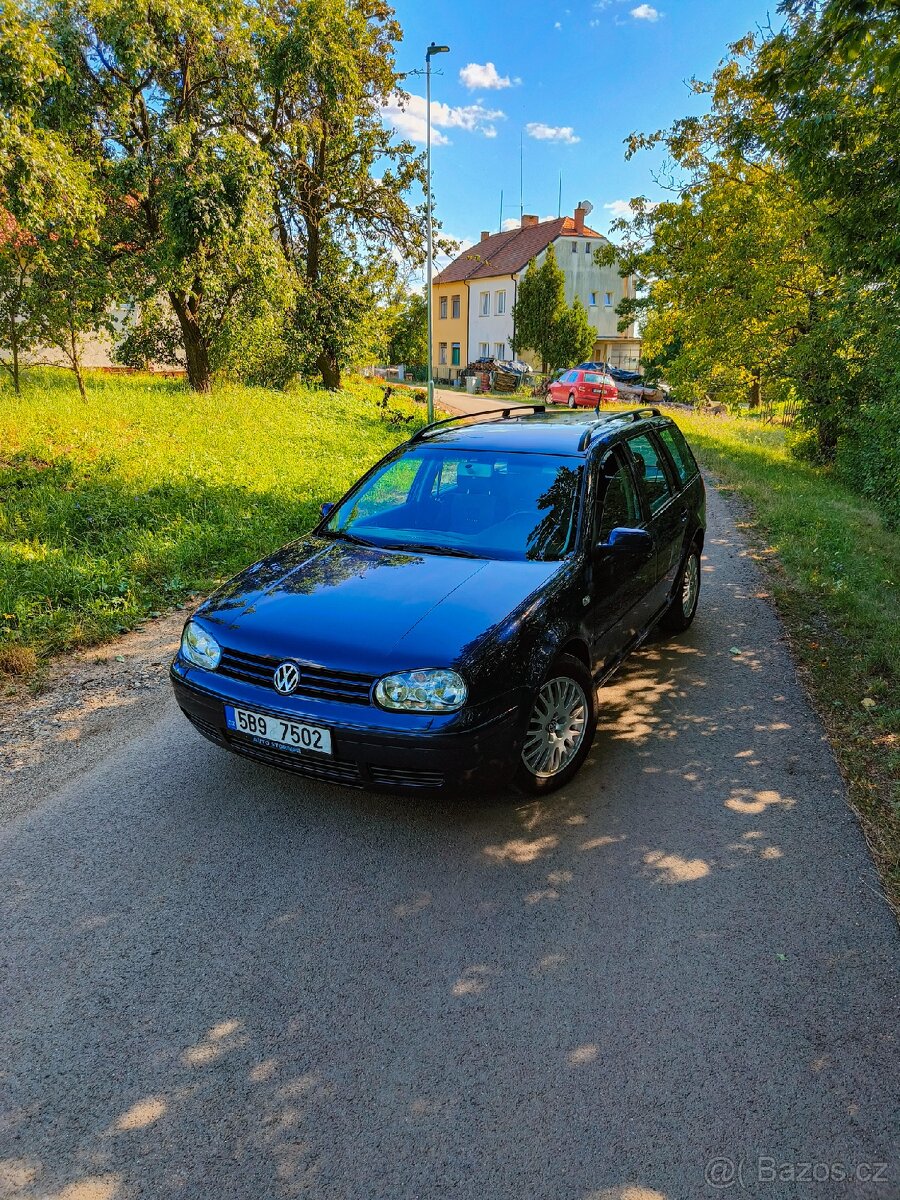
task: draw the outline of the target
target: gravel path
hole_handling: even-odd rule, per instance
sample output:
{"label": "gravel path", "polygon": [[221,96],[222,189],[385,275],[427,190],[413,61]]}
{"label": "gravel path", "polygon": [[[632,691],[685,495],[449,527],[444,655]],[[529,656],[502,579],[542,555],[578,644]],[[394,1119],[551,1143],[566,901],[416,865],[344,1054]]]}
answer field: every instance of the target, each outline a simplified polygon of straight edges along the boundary
{"label": "gravel path", "polygon": [[685,637],[649,645],[602,695],[602,724],[589,765],[572,785],[543,802],[479,798],[454,803],[365,795],[304,781],[223,754],[190,731],[164,690],[119,712],[115,740],[62,777],[23,767],[14,778],[31,780],[32,812],[10,817],[0,840],[0,1195],[6,1200],[152,1200],[325,1198],[337,1200],[686,1200],[719,1195],[731,1161],[742,1172],[729,1194],[771,1197],[899,1196],[897,1053],[900,953],[897,932],[818,721],[809,708],[758,573],[720,498],[713,492],[700,617]]}

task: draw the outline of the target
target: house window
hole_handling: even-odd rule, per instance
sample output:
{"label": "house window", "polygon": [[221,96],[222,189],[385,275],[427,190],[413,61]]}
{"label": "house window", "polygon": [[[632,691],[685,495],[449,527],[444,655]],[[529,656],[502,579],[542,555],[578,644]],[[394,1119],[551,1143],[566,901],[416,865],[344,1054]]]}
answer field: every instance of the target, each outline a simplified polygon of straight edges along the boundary
{"label": "house window", "polygon": [[447,296],[441,296],[439,302],[439,315],[440,319],[446,319],[447,315]]}
{"label": "house window", "polygon": [[460,366],[460,343],[452,343],[451,348],[451,365],[456,366]]}
{"label": "house window", "polygon": [[447,343],[441,342],[439,345],[439,365],[447,365]]}
{"label": "house window", "polygon": [[506,345],[504,341],[499,343],[495,343],[494,355],[497,360],[506,360]]}
{"label": "house window", "polygon": [[490,293],[486,291],[481,293],[480,298],[480,316],[490,316]]}
{"label": "house window", "polygon": [[589,300],[590,306],[597,306],[597,293],[592,291],[589,295]]}
{"label": "house window", "polygon": [[586,255],[590,253],[592,248],[592,244],[588,241],[586,241],[584,247]]}
{"label": "house window", "polygon": [[578,245],[577,241],[572,241],[571,246],[572,253],[577,253]]}
{"label": "house window", "polygon": [[453,319],[459,319],[460,315],[460,295],[456,295],[452,297],[451,304],[451,310]]}
{"label": "house window", "polygon": [[496,293],[496,304],[495,308],[496,314],[501,315],[505,313],[506,309],[506,290],[501,290]]}
{"label": "house window", "polygon": [[604,303],[606,307],[612,306],[612,293],[606,291]]}
{"label": "house window", "polygon": [[479,357],[484,358],[490,358],[490,343],[480,343],[479,348]]}

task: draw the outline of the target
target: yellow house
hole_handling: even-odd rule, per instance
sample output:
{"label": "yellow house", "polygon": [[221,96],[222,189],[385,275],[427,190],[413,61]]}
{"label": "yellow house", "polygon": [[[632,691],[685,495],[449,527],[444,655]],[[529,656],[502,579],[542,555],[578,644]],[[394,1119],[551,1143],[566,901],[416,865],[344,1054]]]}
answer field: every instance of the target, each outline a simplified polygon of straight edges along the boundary
{"label": "yellow house", "polygon": [[433,282],[432,298],[433,332],[432,360],[436,378],[455,379],[468,362],[467,330],[468,326],[468,288],[464,280],[453,279],[442,283],[440,274]]}

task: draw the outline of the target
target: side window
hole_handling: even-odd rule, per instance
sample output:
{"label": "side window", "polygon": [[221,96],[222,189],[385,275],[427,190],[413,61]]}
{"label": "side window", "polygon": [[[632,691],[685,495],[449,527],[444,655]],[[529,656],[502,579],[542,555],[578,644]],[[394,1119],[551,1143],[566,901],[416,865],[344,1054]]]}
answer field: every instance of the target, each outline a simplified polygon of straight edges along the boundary
{"label": "side window", "polygon": [[672,487],[667,476],[662,455],[648,435],[640,435],[627,440],[634,460],[639,483],[643,490],[652,514],[656,513],[666,504],[673,494]]}
{"label": "side window", "polygon": [[659,437],[666,447],[670,454],[682,485],[698,473],[698,468],[691,451],[680,430],[673,425],[659,430]]}
{"label": "side window", "polygon": [[636,527],[641,523],[640,507],[630,470],[618,451],[614,450],[605,456],[600,465],[595,496],[596,542],[606,542],[612,529],[619,527]]}

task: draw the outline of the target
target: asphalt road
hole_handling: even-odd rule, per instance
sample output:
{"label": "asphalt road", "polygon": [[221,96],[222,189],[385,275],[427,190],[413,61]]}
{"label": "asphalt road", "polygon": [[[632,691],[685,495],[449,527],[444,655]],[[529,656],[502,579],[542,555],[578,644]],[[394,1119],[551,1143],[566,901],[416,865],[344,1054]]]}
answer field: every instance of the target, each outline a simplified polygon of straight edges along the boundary
{"label": "asphalt road", "polygon": [[[0,1194],[7,1200],[126,1200],[327,1198],[331,1200],[687,1200],[724,1193],[704,1180],[727,1182],[730,1160],[743,1175],[723,1194],[785,1197],[900,1196],[897,1088],[899,938],[820,727],[809,708],[759,578],[720,499],[714,493],[699,618],[679,641],[652,643],[602,696],[602,724],[588,768],[565,791],[539,803],[482,798],[442,803],[361,794],[304,781],[231,757],[202,741],[169,705],[123,749],[9,826],[0,843],[0,1091]],[[884,1183],[855,1182],[856,1169]]]}

